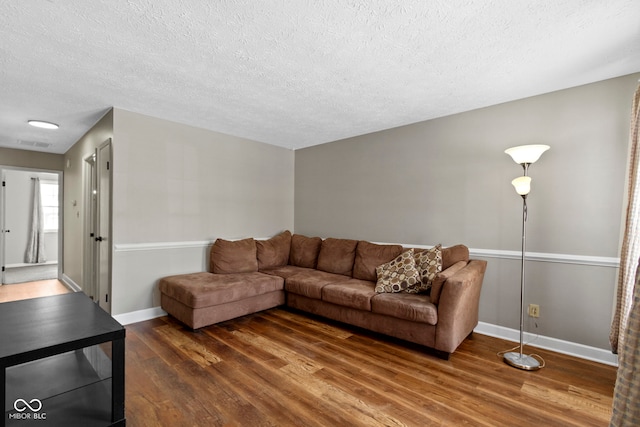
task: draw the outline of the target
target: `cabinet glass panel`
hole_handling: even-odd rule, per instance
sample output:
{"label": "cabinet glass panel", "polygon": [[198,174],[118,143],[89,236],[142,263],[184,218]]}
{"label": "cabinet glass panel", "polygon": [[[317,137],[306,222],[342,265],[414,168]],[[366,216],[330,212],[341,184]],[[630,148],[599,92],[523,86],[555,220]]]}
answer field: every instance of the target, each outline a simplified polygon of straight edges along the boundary
{"label": "cabinet glass panel", "polygon": [[[5,425],[31,425],[26,421],[31,421],[36,425],[81,425],[85,426],[96,425],[109,425],[111,417],[111,379],[112,375],[111,342],[96,345],[6,368]],[[36,424],[35,422],[44,420],[48,422]]]}

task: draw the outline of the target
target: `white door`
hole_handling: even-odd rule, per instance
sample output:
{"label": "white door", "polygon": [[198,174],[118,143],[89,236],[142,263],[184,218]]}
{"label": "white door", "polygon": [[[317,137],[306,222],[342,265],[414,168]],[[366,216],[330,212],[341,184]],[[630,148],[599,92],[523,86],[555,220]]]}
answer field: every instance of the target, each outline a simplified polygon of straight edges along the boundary
{"label": "white door", "polygon": [[0,216],[1,214],[0,223],[0,262],[1,266],[0,281],[0,285],[5,283],[5,241],[8,236],[10,231],[7,227],[7,222],[5,212],[6,185],[5,178],[5,170],[0,170],[1,174],[2,184],[0,191]]}
{"label": "white door", "polygon": [[[6,267],[16,264],[24,263],[24,256],[26,251],[29,229],[29,215],[31,200],[31,189],[29,175],[27,171],[8,169],[2,169],[2,188],[3,192],[2,203],[2,233],[3,237],[2,248],[2,269],[4,274]],[[3,273],[2,284],[6,283],[5,277]]]}
{"label": "white door", "polygon": [[99,292],[99,297],[98,301],[100,306],[109,313],[111,312],[111,249],[112,245],[111,238],[111,220],[110,216],[111,208],[111,141],[109,139],[98,148],[96,161],[97,171],[97,234],[96,238],[97,246],[97,260],[96,271],[97,285]]}
{"label": "white door", "polygon": [[83,186],[85,194],[85,226],[84,231],[85,235],[84,242],[84,272],[82,282],[83,291],[94,301],[98,302],[97,273],[97,249],[98,243],[95,238],[98,235],[97,230],[97,171],[96,162],[97,152],[85,158],[84,181]]}

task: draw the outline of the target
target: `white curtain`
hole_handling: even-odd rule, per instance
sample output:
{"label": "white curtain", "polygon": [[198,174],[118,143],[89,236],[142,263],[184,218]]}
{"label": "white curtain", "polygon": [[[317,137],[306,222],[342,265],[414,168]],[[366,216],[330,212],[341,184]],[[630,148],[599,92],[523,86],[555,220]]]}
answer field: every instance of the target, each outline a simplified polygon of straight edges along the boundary
{"label": "white curtain", "polygon": [[29,239],[26,254],[26,263],[43,263],[47,260],[45,258],[44,237],[43,212],[40,187],[40,178],[33,178],[33,206]]}
{"label": "white curtain", "polygon": [[631,309],[636,279],[636,271],[640,257],[640,137],[639,133],[640,119],[640,84],[634,95],[631,119],[630,138],[630,161],[628,181],[628,203],[627,207],[625,229],[621,251],[620,269],[619,269],[616,307],[610,333],[610,342],[613,352],[616,353],[624,347],[625,329]]}
{"label": "white curtain", "polygon": [[612,415],[610,423],[610,427],[631,427],[640,425],[640,268],[638,251],[640,253],[640,84],[634,96],[631,125],[631,147],[629,179],[629,197],[625,233],[621,254],[621,262],[618,285],[617,305],[612,325],[610,338],[613,351],[619,354],[619,363],[613,401]]}
{"label": "white curtain", "polygon": [[626,333],[623,346],[619,348],[619,364],[615,386],[611,421],[609,427],[636,427],[640,425],[640,283],[640,273],[636,277],[636,284],[633,297],[632,306],[626,328]]}

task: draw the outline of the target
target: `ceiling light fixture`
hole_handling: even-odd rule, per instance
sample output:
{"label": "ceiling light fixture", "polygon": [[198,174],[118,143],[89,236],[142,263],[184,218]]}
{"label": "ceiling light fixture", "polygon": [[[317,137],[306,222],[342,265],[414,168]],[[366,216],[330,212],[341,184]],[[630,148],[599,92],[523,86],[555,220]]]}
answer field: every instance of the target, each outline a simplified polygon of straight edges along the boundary
{"label": "ceiling light fixture", "polygon": [[35,127],[46,129],[58,129],[59,125],[50,122],[38,120],[28,120],[28,124]]}

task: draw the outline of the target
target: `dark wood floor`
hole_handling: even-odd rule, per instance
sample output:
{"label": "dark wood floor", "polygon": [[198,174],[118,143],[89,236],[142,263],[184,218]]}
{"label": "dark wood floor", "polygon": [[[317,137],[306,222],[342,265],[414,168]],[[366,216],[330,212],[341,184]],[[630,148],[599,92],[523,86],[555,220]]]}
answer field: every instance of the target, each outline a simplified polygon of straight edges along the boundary
{"label": "dark wood floor", "polygon": [[448,361],[441,360],[416,346],[401,343],[346,326],[282,309],[273,309],[191,332],[172,318],[164,317],[127,326],[126,351],[126,417],[129,426],[504,426],[608,426],[616,368],[537,349],[529,349],[545,358],[547,366],[538,372],[521,371],[505,364],[496,353],[512,347],[513,343],[477,334],[466,340]]}

